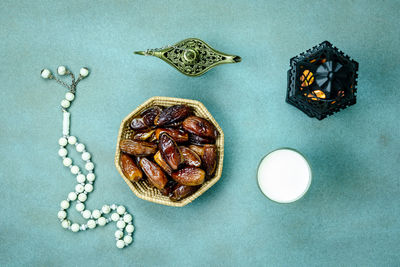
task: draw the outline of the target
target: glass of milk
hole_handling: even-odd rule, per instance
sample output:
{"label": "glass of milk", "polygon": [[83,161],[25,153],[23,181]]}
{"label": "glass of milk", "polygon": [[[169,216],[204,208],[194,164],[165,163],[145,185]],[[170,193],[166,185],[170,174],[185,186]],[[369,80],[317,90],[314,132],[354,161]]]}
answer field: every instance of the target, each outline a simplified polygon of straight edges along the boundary
{"label": "glass of milk", "polygon": [[263,194],[273,201],[280,203],[290,203],[296,201],[305,195],[310,186],[312,178],[312,174],[310,166],[305,157],[295,150],[288,148],[283,148],[271,152],[262,159],[259,165],[257,174],[258,184]]}

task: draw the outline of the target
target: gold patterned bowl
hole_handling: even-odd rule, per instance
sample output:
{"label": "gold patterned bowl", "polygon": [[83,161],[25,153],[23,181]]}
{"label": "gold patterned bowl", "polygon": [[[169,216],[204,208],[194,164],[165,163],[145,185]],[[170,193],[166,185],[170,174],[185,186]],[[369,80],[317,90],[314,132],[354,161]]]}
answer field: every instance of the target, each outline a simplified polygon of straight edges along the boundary
{"label": "gold patterned bowl", "polygon": [[[210,113],[201,102],[192,100],[168,97],[152,97],[138,107],[126,117],[123,120],[120,126],[116,150],[115,163],[117,170],[135,195],[140,198],[145,200],[164,205],[178,207],[184,206],[191,202],[201,195],[216,183],[221,177],[223,167],[224,147],[224,133],[218,124]],[[120,140],[129,139],[136,132],[130,128],[130,124],[133,118],[138,117],[143,110],[156,105],[164,107],[167,107],[178,104],[184,104],[192,108],[195,115],[209,120],[216,128],[219,133],[215,145],[217,146],[218,152],[217,166],[213,177],[208,180],[193,194],[179,201],[174,202],[167,196],[162,195],[158,189],[148,184],[147,180],[142,180],[138,182],[131,182],[124,175],[120,165],[120,158],[121,154],[120,147]]]}

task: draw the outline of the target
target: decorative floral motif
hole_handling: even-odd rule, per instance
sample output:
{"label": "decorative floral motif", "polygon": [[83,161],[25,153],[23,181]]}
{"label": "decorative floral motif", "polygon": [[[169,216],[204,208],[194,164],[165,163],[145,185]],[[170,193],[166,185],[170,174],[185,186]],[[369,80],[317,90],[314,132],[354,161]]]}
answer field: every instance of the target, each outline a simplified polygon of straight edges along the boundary
{"label": "decorative floral motif", "polygon": [[241,58],[238,56],[227,55],[216,50],[203,41],[195,38],[191,38],[182,41],[174,45],[156,49],[149,49],[144,52],[135,52],[135,54],[156,56],[162,59],[175,68],[184,74],[191,76],[198,76],[204,73],[213,67],[220,64],[241,62]]}
{"label": "decorative floral motif", "polygon": [[[203,72],[208,68],[226,59],[223,55],[217,53],[206,44],[200,40],[189,39],[181,42],[172,47],[169,51],[165,52],[164,54],[167,60],[178,69],[188,75],[195,75],[199,73]],[[197,54],[195,59],[191,62],[185,59],[185,54],[187,50],[192,50]]]}

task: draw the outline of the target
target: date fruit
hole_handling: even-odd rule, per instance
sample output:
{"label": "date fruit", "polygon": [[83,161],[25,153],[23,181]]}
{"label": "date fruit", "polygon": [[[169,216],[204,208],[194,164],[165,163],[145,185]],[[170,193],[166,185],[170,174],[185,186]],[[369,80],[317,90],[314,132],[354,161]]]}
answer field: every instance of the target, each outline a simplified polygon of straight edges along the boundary
{"label": "date fruit", "polygon": [[149,182],[157,188],[161,190],[165,187],[168,181],[167,177],[166,176],[160,167],[146,158],[142,158],[140,161],[140,165],[143,171],[146,175],[148,178]]}
{"label": "date fruit", "polygon": [[179,166],[179,165],[183,163],[183,156],[179,148],[173,139],[166,133],[161,133],[159,140],[159,149],[163,158],[173,170],[177,170]]}
{"label": "date fruit", "polygon": [[158,106],[153,106],[155,107],[151,107],[143,111],[140,115],[142,116],[144,124],[145,124],[149,127],[154,126],[154,121],[157,116],[162,112],[162,109]]}
{"label": "date fruit", "polygon": [[154,156],[154,160],[167,174],[171,175],[172,171],[172,169],[171,168],[163,158],[161,155],[160,151],[158,151]]}
{"label": "date fruit", "polygon": [[217,131],[213,124],[208,121],[205,119],[195,116],[190,116],[183,121],[183,128],[188,132],[196,135],[202,137],[209,138],[213,140],[215,140],[217,136]]}
{"label": "date fruit", "polygon": [[203,146],[204,148],[204,153],[202,158],[203,162],[203,166],[205,169],[207,175],[210,176],[215,172],[217,160],[217,150],[215,145],[213,145],[207,144]]}
{"label": "date fruit", "polygon": [[175,181],[169,180],[163,189],[160,190],[161,194],[165,196],[171,196],[175,186],[176,186],[177,183]]}
{"label": "date fruit", "polygon": [[126,139],[127,140],[122,140],[120,143],[120,147],[121,151],[131,155],[138,156],[147,156],[155,154],[157,149],[157,144],[156,144],[149,142],[141,141],[137,141]]}
{"label": "date fruit", "polygon": [[175,105],[165,109],[156,117],[155,121],[155,125],[160,126],[171,124],[184,119],[188,116],[190,112],[190,108],[188,106],[184,105]]}
{"label": "date fruit", "polygon": [[133,130],[142,130],[148,128],[148,127],[145,123],[143,118],[141,117],[137,118],[135,118],[132,120],[130,125]]}
{"label": "date fruit", "polygon": [[201,137],[197,135],[189,133],[189,143],[197,145],[210,144],[214,143],[216,141],[210,138]]}
{"label": "date fruit", "polygon": [[163,127],[170,128],[181,128],[183,121],[179,121],[169,124],[163,125]]}
{"label": "date fruit", "polygon": [[184,164],[195,167],[200,167],[202,162],[201,161],[200,157],[192,150],[189,148],[183,146],[179,146],[180,151],[181,150],[184,160]]}
{"label": "date fruit", "polygon": [[194,145],[190,145],[189,148],[195,152],[199,157],[200,155],[200,158],[202,158],[204,154],[204,147],[202,146]]}
{"label": "date fruit", "polygon": [[140,132],[136,133],[133,137],[134,140],[143,141],[147,140],[148,139],[152,136],[155,131],[156,130],[149,130],[151,131]]}
{"label": "date fruit", "polygon": [[127,179],[133,182],[136,182],[142,179],[143,175],[142,171],[138,168],[133,159],[129,156],[125,154],[121,154],[120,160],[120,164],[121,168]]}
{"label": "date fruit", "polygon": [[179,170],[172,173],[171,176],[175,181],[181,184],[191,186],[201,185],[204,182],[205,178],[205,171],[199,168],[189,166]]}
{"label": "date fruit", "polygon": [[159,139],[161,134],[165,132],[166,133],[171,137],[173,138],[175,142],[180,143],[188,141],[189,137],[188,133],[184,132],[183,130],[168,128],[158,128],[157,130],[156,128],[155,135],[157,139]]}
{"label": "date fruit", "polygon": [[211,178],[216,171],[218,153],[216,143],[218,133],[216,127],[208,120],[194,115],[191,108],[186,105],[175,105],[170,107],[152,106],[144,110],[140,115],[129,122],[132,133],[128,139],[120,141],[120,166],[124,177],[135,183],[143,179],[147,179],[147,183],[151,186],[165,198],[169,197],[170,201],[180,201],[196,192],[207,179]]}
{"label": "date fruit", "polygon": [[193,150],[197,155],[199,155],[202,161],[202,165],[204,169],[205,169],[208,176],[211,176],[214,172],[216,168],[217,158],[217,149],[215,145],[211,144],[205,144],[207,145],[200,146],[194,145],[190,145],[189,148]]}
{"label": "date fruit", "polygon": [[170,199],[173,201],[178,201],[188,196],[194,194],[192,193],[196,192],[199,187],[200,186],[189,186],[180,184],[176,184],[178,185],[175,185],[172,192],[170,196]]}

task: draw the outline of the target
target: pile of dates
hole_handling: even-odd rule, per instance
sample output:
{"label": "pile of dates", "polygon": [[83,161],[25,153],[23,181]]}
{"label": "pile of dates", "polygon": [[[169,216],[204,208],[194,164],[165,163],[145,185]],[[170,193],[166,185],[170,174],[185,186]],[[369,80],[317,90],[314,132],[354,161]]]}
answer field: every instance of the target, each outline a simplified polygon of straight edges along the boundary
{"label": "pile of dates", "polygon": [[130,181],[135,182],[147,178],[149,184],[159,189],[162,194],[169,197],[173,201],[178,201],[192,194],[200,188],[202,184],[214,174],[217,162],[217,149],[215,143],[218,133],[213,124],[207,120],[193,115],[190,107],[183,105],[175,105],[164,109],[159,106],[154,106],[143,111],[138,118],[133,119],[130,126],[134,131],[134,135],[129,139],[121,140],[120,145],[121,154],[120,165],[125,175]]}

